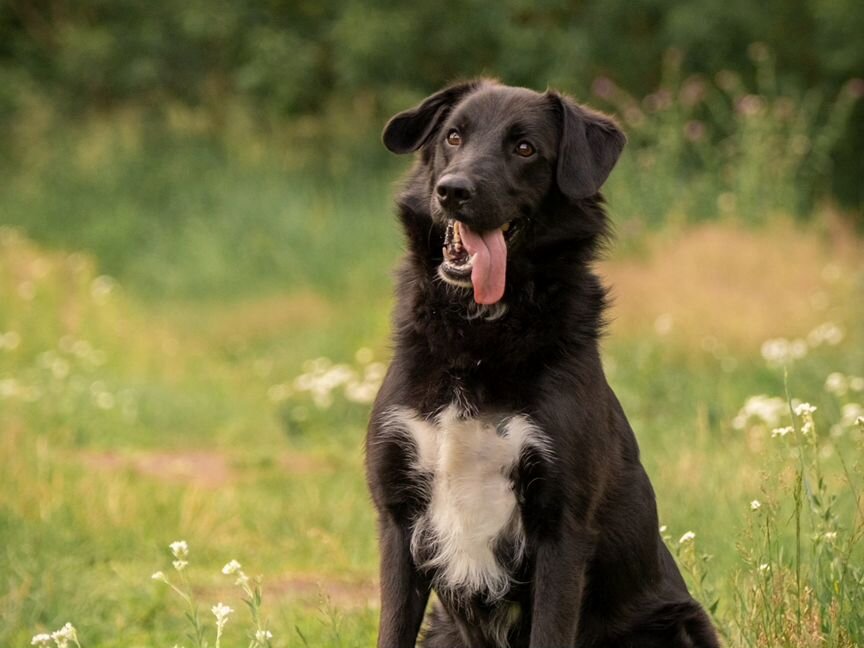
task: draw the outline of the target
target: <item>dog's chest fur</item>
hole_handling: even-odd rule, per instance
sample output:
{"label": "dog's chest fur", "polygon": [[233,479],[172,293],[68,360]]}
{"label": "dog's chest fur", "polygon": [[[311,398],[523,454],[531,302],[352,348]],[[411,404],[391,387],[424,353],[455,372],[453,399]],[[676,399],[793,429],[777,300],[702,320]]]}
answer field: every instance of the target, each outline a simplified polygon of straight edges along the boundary
{"label": "dog's chest fur", "polygon": [[399,438],[406,448],[406,459],[421,500],[426,503],[413,522],[411,551],[417,564],[432,573],[436,589],[459,596],[480,595],[488,601],[502,598],[510,588],[513,568],[521,562],[525,551],[525,538],[517,492],[520,465],[526,461],[549,460],[551,456],[547,437],[526,415],[506,415],[466,416],[456,405],[451,405],[432,418],[424,418],[410,408],[394,408],[388,412],[384,426],[385,434]]}

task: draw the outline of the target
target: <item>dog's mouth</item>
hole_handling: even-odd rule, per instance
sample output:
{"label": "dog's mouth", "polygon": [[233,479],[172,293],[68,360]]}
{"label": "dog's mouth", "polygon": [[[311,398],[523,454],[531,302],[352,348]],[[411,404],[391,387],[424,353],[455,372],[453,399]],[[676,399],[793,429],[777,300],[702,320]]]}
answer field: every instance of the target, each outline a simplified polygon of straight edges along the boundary
{"label": "dog's mouth", "polygon": [[448,219],[446,227],[443,249],[443,259],[438,271],[440,278],[449,284],[465,288],[473,288],[475,301],[479,304],[495,304],[503,298],[506,281],[506,272],[508,245],[518,228],[518,221],[512,221],[499,228],[478,232],[473,231],[468,225],[455,219]]}

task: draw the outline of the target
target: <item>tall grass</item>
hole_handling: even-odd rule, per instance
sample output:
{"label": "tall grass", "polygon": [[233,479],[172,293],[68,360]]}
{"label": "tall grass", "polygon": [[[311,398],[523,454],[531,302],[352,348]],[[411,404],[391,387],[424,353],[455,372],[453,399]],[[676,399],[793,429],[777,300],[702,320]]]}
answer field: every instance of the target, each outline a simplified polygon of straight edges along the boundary
{"label": "tall grass", "polygon": [[748,82],[738,73],[722,69],[712,78],[696,75],[684,78],[681,73],[682,54],[676,50],[667,51],[661,85],[645,98],[634,97],[605,77],[594,81],[591,98],[620,117],[631,144],[612,176],[608,191],[616,211],[627,215],[629,227],[657,226],[670,222],[690,222],[730,216],[751,224],[765,223],[780,215],[812,218],[819,197],[823,199],[829,190],[832,170],[831,151],[840,138],[854,106],[864,94],[864,80],[854,78],[834,97],[826,97],[819,91],[787,92],[775,72],[773,53],[762,43],[753,43],[748,51],[753,64],[753,82]]}
{"label": "tall grass", "polygon": [[[369,170],[357,159],[354,173],[335,173],[312,162],[299,162],[291,155],[269,148],[259,155],[238,155],[238,144],[209,135],[152,129],[133,118],[118,116],[113,120],[75,131],[49,129],[38,136],[52,141],[50,150],[27,151],[4,171],[4,188],[0,195],[0,222],[24,227],[30,237],[52,246],[86,251],[97,256],[102,271],[123,280],[124,284],[151,298],[209,298],[263,294],[301,288],[328,292],[358,290],[357,277],[377,276],[383,285],[392,251],[398,244],[388,197],[392,174],[381,173],[380,164]],[[345,260],[354,264],[356,272],[345,273]],[[260,134],[250,147],[267,145]]]}
{"label": "tall grass", "polygon": [[[212,643],[215,620],[205,611],[220,601],[236,609],[242,604],[217,571],[233,557],[261,573],[265,618],[275,646],[369,645],[374,634],[376,553],[372,515],[363,484],[360,448],[369,390],[380,375],[376,362],[386,358],[386,302],[351,303],[352,321],[332,316],[334,305],[307,312],[288,329],[260,327],[275,307],[271,297],[239,306],[188,307],[177,317],[161,318],[158,305],[142,303],[77,253],[47,252],[7,228],[0,253],[0,530],[3,539],[0,644],[20,645],[71,620],[83,646],[170,646],[184,637],[184,620],[171,595],[149,579],[170,540],[184,536],[196,552],[188,573],[191,590],[202,603],[202,630]],[[692,321],[659,317],[650,308],[663,292],[652,278],[676,269],[706,287],[713,273],[689,272],[683,259],[659,247],[629,280],[630,259],[608,261],[606,268],[617,279],[619,302],[638,304],[637,295],[650,297],[641,310],[622,310],[604,351],[610,380],[628,411],[657,491],[662,521],[698,597],[712,609],[731,646],[850,646],[860,639],[860,488],[860,434],[850,418],[862,399],[864,333],[860,326],[860,270],[853,259],[822,248],[806,233],[796,240],[737,230],[723,263],[738,263],[736,249],[749,256],[748,237],[756,236],[764,248],[784,239],[795,249],[806,241],[822,252],[798,255],[816,276],[830,261],[839,265],[816,284],[830,306],[816,302],[802,332],[778,308],[772,330],[805,340],[806,355],[789,356],[791,391],[818,406],[809,434],[772,436],[772,428],[803,423],[783,405],[784,383],[776,339],[760,356],[760,346],[734,341],[737,315],[722,304]],[[244,624],[228,622],[221,645],[249,644]],[[758,393],[781,399],[779,409],[743,405]],[[840,334],[813,324],[830,314]],[[173,461],[187,461],[186,471],[173,472]],[[679,243],[693,246],[701,233]]]}

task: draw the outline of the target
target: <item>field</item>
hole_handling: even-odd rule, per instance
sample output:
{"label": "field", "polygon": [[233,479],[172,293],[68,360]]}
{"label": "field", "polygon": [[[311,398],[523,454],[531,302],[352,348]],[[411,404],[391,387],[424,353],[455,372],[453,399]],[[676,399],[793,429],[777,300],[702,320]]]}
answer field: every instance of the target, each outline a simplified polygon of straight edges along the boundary
{"label": "field", "polygon": [[[234,579],[220,571],[233,558],[262,583],[262,621],[275,646],[369,646],[375,640],[377,555],[373,517],[363,478],[361,447],[369,405],[389,354],[390,271],[402,247],[391,209],[393,182],[403,168],[374,156],[307,168],[267,140],[213,142],[193,135],[154,138],[131,119],[99,122],[51,139],[52,148],[27,150],[5,173],[0,207],[0,646],[28,646],[33,635],[74,623],[82,647],[193,646],[184,602],[154,572],[195,593],[209,645],[216,639],[210,607],[220,601],[235,609],[220,640],[223,646],[249,645],[254,627]],[[792,189],[800,167],[785,170],[766,157],[744,159],[758,132],[740,129],[735,158],[710,161],[722,185],[677,176],[679,151],[646,141],[625,158],[607,193],[619,240],[598,267],[615,295],[609,332],[603,343],[605,368],[639,438],[644,462],[656,488],[663,529],[698,598],[710,608],[729,646],[856,646],[864,643],[864,467],[862,463],[864,396],[864,261],[861,239],[830,206],[808,206],[812,219],[793,218],[801,203]],[[183,539],[189,544],[188,566],[177,572],[168,543]],[[764,196],[747,183],[758,173],[779,192]],[[745,160],[751,174],[722,174],[724,166]]]}

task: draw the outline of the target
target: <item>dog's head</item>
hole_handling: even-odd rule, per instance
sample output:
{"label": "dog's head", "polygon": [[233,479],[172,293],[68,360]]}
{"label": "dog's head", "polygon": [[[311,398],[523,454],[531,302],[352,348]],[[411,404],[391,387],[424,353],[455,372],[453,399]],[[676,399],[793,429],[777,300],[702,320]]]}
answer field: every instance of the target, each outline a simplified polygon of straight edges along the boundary
{"label": "dog's head", "polygon": [[554,230],[561,225],[551,221],[562,216],[549,210],[549,204],[571,204],[594,198],[614,166],[626,140],[614,121],[554,92],[539,93],[484,80],[453,85],[430,96],[418,106],[393,116],[382,133],[385,146],[394,153],[422,152],[421,163],[427,178],[424,189],[431,216],[442,236],[442,259],[436,270],[443,282],[472,290],[478,304],[494,304],[501,300],[505,292],[509,250],[515,255],[529,253],[549,237],[541,230]]}

